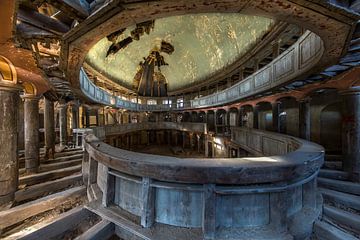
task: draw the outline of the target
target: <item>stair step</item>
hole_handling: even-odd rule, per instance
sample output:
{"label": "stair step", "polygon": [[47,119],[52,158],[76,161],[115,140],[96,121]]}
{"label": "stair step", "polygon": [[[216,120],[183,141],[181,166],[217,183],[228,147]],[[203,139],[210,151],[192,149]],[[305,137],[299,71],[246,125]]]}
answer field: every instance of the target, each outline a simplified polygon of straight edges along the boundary
{"label": "stair step", "polygon": [[360,184],[347,181],[336,180],[332,179],[323,178],[319,177],[318,180],[318,186],[324,188],[335,190],[341,192],[353,194],[358,195],[360,195]]}
{"label": "stair step", "polygon": [[339,204],[347,208],[350,208],[355,210],[360,211],[360,196],[358,196],[341,192],[323,188],[319,188],[320,193],[322,193],[323,198],[327,201],[331,202],[335,204]]}
{"label": "stair step", "polygon": [[55,153],[55,158],[66,156],[68,156],[76,154],[82,154],[83,152],[83,150],[81,149],[76,149],[78,150],[68,151],[57,153]]}
{"label": "stair step", "polygon": [[15,194],[15,201],[19,203],[20,202],[22,202],[32,200],[43,196],[52,193],[58,192],[63,190],[71,186],[78,185],[82,183],[82,174],[77,174],[55,180],[42,183],[30,186],[23,189],[18,190]]}
{"label": "stair step", "polygon": [[[33,236],[34,236],[35,231],[37,233],[50,226],[57,223],[57,222],[61,222],[61,218],[62,219],[75,214],[84,208],[81,206],[72,209],[64,213],[62,213],[53,219],[46,219],[28,228],[21,229],[21,230],[10,235],[4,238],[4,240],[17,240],[21,239],[23,240],[27,240]],[[44,234],[43,236],[38,236],[38,239],[43,239]]]}
{"label": "stair step", "polygon": [[62,162],[72,160],[79,159],[83,157],[83,155],[81,152],[80,154],[76,154],[67,156],[58,157],[54,159],[44,160],[40,162],[43,164],[50,164],[58,162]]}
{"label": "stair step", "polygon": [[113,223],[105,219],[93,226],[81,235],[75,238],[75,240],[91,240],[104,239],[108,239],[114,234],[115,228],[114,224]]}
{"label": "stair step", "polygon": [[31,217],[38,215],[42,213],[56,208],[70,202],[74,201],[74,199],[84,196],[86,192],[86,188],[83,186],[77,187],[69,189],[65,191],[50,195],[15,207],[4,211],[0,212],[0,231],[10,227],[23,221]]}
{"label": "stair step", "polygon": [[325,169],[320,169],[319,176],[319,177],[326,178],[334,179],[339,180],[348,180],[350,176],[350,174],[346,172],[337,170]]}
{"label": "stair step", "polygon": [[342,162],[340,161],[324,161],[324,163],[323,168],[330,169],[338,170],[342,170]]}
{"label": "stair step", "polygon": [[330,206],[325,204],[323,210],[323,215],[335,222],[337,224],[347,229],[356,233],[360,234],[360,216],[356,214],[345,211],[335,207]]}
{"label": "stair step", "polygon": [[19,185],[32,185],[44,182],[53,180],[67,176],[68,176],[81,171],[81,165],[77,166],[75,166],[62,169],[55,170],[42,173],[40,173],[24,176],[19,178]]}
{"label": "stair step", "polygon": [[[47,164],[41,164],[39,168],[39,173],[41,173],[54,170],[59,169],[65,168],[73,166],[80,165],[82,161],[82,157],[81,159],[77,159],[64,162],[55,163]],[[26,170],[25,168],[21,168],[20,170],[19,168],[19,174],[22,175],[24,174]]]}
{"label": "stair step", "polygon": [[[26,233],[21,235],[19,234],[17,239],[22,240],[33,240],[44,239],[44,236],[46,236],[46,239],[63,239],[67,232],[75,231],[76,234],[77,232],[75,229],[85,221],[90,218],[99,218],[95,214],[88,210],[82,207],[77,207],[67,212],[60,215],[55,219],[49,223],[45,225],[33,226],[38,228],[37,229],[27,234]],[[101,237],[97,239],[102,239]],[[68,239],[68,237],[65,238]]]}
{"label": "stair step", "polygon": [[82,158],[78,159],[72,160],[66,162],[62,162],[49,164],[41,164],[40,167],[40,172],[45,172],[54,170],[61,169],[78,165],[81,165],[82,161]]}
{"label": "stair step", "polygon": [[338,228],[327,223],[322,221],[316,221],[314,225],[314,231],[316,236],[318,240],[357,240],[359,239],[349,233],[343,231]]}
{"label": "stair step", "polygon": [[342,155],[334,154],[326,154],[325,156],[325,160],[328,161],[341,161],[343,160],[343,156]]}

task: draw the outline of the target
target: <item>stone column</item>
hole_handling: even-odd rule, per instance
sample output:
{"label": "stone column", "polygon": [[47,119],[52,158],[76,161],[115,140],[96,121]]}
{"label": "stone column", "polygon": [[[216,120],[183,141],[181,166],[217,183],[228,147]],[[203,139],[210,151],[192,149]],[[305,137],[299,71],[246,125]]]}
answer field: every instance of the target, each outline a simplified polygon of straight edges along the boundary
{"label": "stone column", "polygon": [[342,93],[343,97],[343,134],[342,139],[343,162],[343,166],[344,170],[350,173],[351,180],[355,182],[360,182],[360,87],[354,87]]}
{"label": "stone column", "polygon": [[40,166],[39,147],[40,149],[39,142],[39,98],[34,95],[25,95],[22,97],[24,100],[24,109],[25,143],[25,167],[27,173],[34,173],[38,172],[39,164]]}
{"label": "stone column", "polygon": [[67,104],[65,101],[61,101],[60,103],[59,101],[59,118],[60,136],[60,146],[66,146],[67,144],[67,108]]}
{"label": "stone column", "polygon": [[307,139],[305,140],[310,140],[310,99],[308,98],[301,100],[299,106],[299,134],[300,138]]}
{"label": "stone column", "polygon": [[51,101],[45,98],[44,120],[45,138],[45,159],[54,159],[55,149],[55,131],[54,110],[54,103]]}
{"label": "stone column", "polygon": [[272,105],[272,123],[273,131],[276,132],[280,132],[280,122],[279,118],[280,110],[280,102],[273,102]]}
{"label": "stone column", "polygon": [[71,106],[72,116],[72,124],[71,122],[72,129],[76,129],[79,128],[79,105],[76,103]]}
{"label": "stone column", "polygon": [[[100,126],[99,115],[99,109],[96,109],[95,118],[96,116],[96,126]],[[105,117],[104,115],[103,121],[103,125],[105,125]]]}
{"label": "stone column", "polygon": [[184,150],[186,146],[186,132],[182,132],[182,143]]}
{"label": "stone column", "polygon": [[214,110],[214,121],[215,133],[219,132],[218,131],[217,126],[217,110]]}
{"label": "stone column", "polygon": [[259,106],[257,105],[256,104],[253,108],[253,127],[254,129],[258,129],[259,127],[259,113],[258,115],[259,111],[258,110]]}
{"label": "stone column", "polygon": [[172,145],[171,136],[171,132],[169,129],[167,132],[167,141],[168,145],[172,146],[170,145]]}
{"label": "stone column", "polygon": [[1,86],[0,82],[0,144],[1,148],[0,159],[0,209],[7,208],[11,206],[14,199],[14,195],[18,185],[18,165],[17,142],[17,129],[18,115],[19,93],[19,88],[7,86]]}
{"label": "stone column", "polygon": [[201,151],[201,150],[200,135],[198,134],[196,134],[197,144],[197,150],[199,154]]}
{"label": "stone column", "polygon": [[191,131],[189,134],[189,144],[191,151],[193,148],[193,134]]}
{"label": "stone column", "polygon": [[178,146],[178,133],[176,129],[174,134],[175,138],[174,141],[175,139],[175,146]]}
{"label": "stone column", "polygon": [[19,150],[23,150],[25,149],[25,145],[24,140],[25,140],[24,131],[24,103],[21,99],[19,102],[18,113],[18,148]]}
{"label": "stone column", "polygon": [[277,42],[273,42],[272,45],[272,58],[274,59],[280,55],[280,45],[279,41],[275,41]]}
{"label": "stone column", "polygon": [[239,109],[239,118],[238,116],[239,121],[238,126],[243,127],[243,121],[244,109],[245,108],[241,107]]}
{"label": "stone column", "polygon": [[84,107],[85,109],[85,124],[86,128],[90,128],[90,109],[88,107]]}
{"label": "stone column", "polygon": [[209,155],[208,142],[209,138],[208,135],[205,135],[204,138],[205,145],[204,146],[205,153],[205,157],[209,157]]}

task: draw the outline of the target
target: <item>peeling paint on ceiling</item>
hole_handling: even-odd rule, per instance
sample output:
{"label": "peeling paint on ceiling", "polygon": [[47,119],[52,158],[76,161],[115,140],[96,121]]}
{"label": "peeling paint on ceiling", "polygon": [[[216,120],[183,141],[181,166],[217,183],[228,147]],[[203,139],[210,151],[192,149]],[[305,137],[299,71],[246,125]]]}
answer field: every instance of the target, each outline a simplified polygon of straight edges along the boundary
{"label": "peeling paint on ceiling", "polygon": [[[113,81],[125,87],[131,88],[140,61],[149,54],[152,49],[160,44],[162,39],[174,45],[175,51],[170,55],[163,53],[165,60],[169,65],[161,68],[161,70],[168,82],[168,90],[173,91],[188,86],[196,82],[205,80],[213,74],[231,64],[242,56],[248,51],[270,30],[274,23],[272,19],[249,15],[224,13],[210,13],[206,14],[195,14],[169,17],[155,20],[155,29],[148,34],[144,34],[139,41],[134,41],[124,49],[113,55],[106,56],[107,51],[111,44],[105,37],[91,48],[86,57],[86,62],[100,72]],[[136,28],[133,26],[128,28],[122,35],[118,37],[118,41],[130,36],[130,31]]]}

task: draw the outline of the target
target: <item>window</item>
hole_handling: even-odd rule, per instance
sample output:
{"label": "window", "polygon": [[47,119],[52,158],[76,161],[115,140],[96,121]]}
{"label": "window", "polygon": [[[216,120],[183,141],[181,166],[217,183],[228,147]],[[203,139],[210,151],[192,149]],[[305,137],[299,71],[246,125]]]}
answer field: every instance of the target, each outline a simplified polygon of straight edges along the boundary
{"label": "window", "polygon": [[137,98],[133,98],[132,97],[131,102],[136,103],[137,103]]}
{"label": "window", "polygon": [[147,105],[157,105],[157,101],[153,99],[149,99],[148,101],[147,99]]}
{"label": "window", "polygon": [[184,99],[183,98],[179,98],[178,100],[177,98],[177,108],[183,108],[184,106]]}
{"label": "window", "polygon": [[167,100],[163,100],[163,105],[171,105],[172,104],[172,100],[165,99]]}

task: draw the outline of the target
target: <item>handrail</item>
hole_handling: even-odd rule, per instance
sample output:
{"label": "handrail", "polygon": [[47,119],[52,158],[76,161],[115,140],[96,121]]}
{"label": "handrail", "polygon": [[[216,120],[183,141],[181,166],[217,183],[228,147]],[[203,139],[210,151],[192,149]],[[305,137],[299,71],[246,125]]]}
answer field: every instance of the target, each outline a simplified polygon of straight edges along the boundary
{"label": "handrail", "polygon": [[[203,158],[190,158],[184,159],[180,158],[139,153],[129,151],[113,147],[100,141],[96,136],[90,135],[86,137],[85,149],[92,158],[112,169],[130,175],[142,177],[148,177],[160,181],[180,183],[192,183],[203,184],[207,183],[222,184],[236,184],[241,185],[250,184],[291,182],[301,180],[308,177],[316,172],[323,165],[324,149],[320,146],[314,143],[285,135],[252,129],[240,128],[236,128],[231,132],[235,132],[231,139],[236,142],[243,148],[247,148],[251,149],[257,140],[263,148],[256,151],[263,151],[263,157],[231,158],[219,158],[215,159]],[[248,141],[239,141],[240,135],[234,136],[239,132],[246,132]],[[273,149],[271,153],[267,152],[269,148]],[[151,125],[144,125],[145,126],[153,127]]]}
{"label": "handrail", "polygon": [[322,57],[324,50],[323,42],[320,37],[310,31],[306,31],[293,45],[277,57],[270,63],[253,74],[249,76],[242,81],[222,91],[206,96],[191,100],[189,106],[178,107],[176,103],[171,105],[164,104],[154,105],[140,104],[124,100],[117,96],[115,96],[104,90],[96,86],[88,77],[83,68],[80,71],[80,84],[82,92],[93,101],[106,105],[133,111],[164,111],[200,108],[215,106],[241,100],[255,94],[269,90],[284,84],[300,76],[308,71],[316,65]]}

